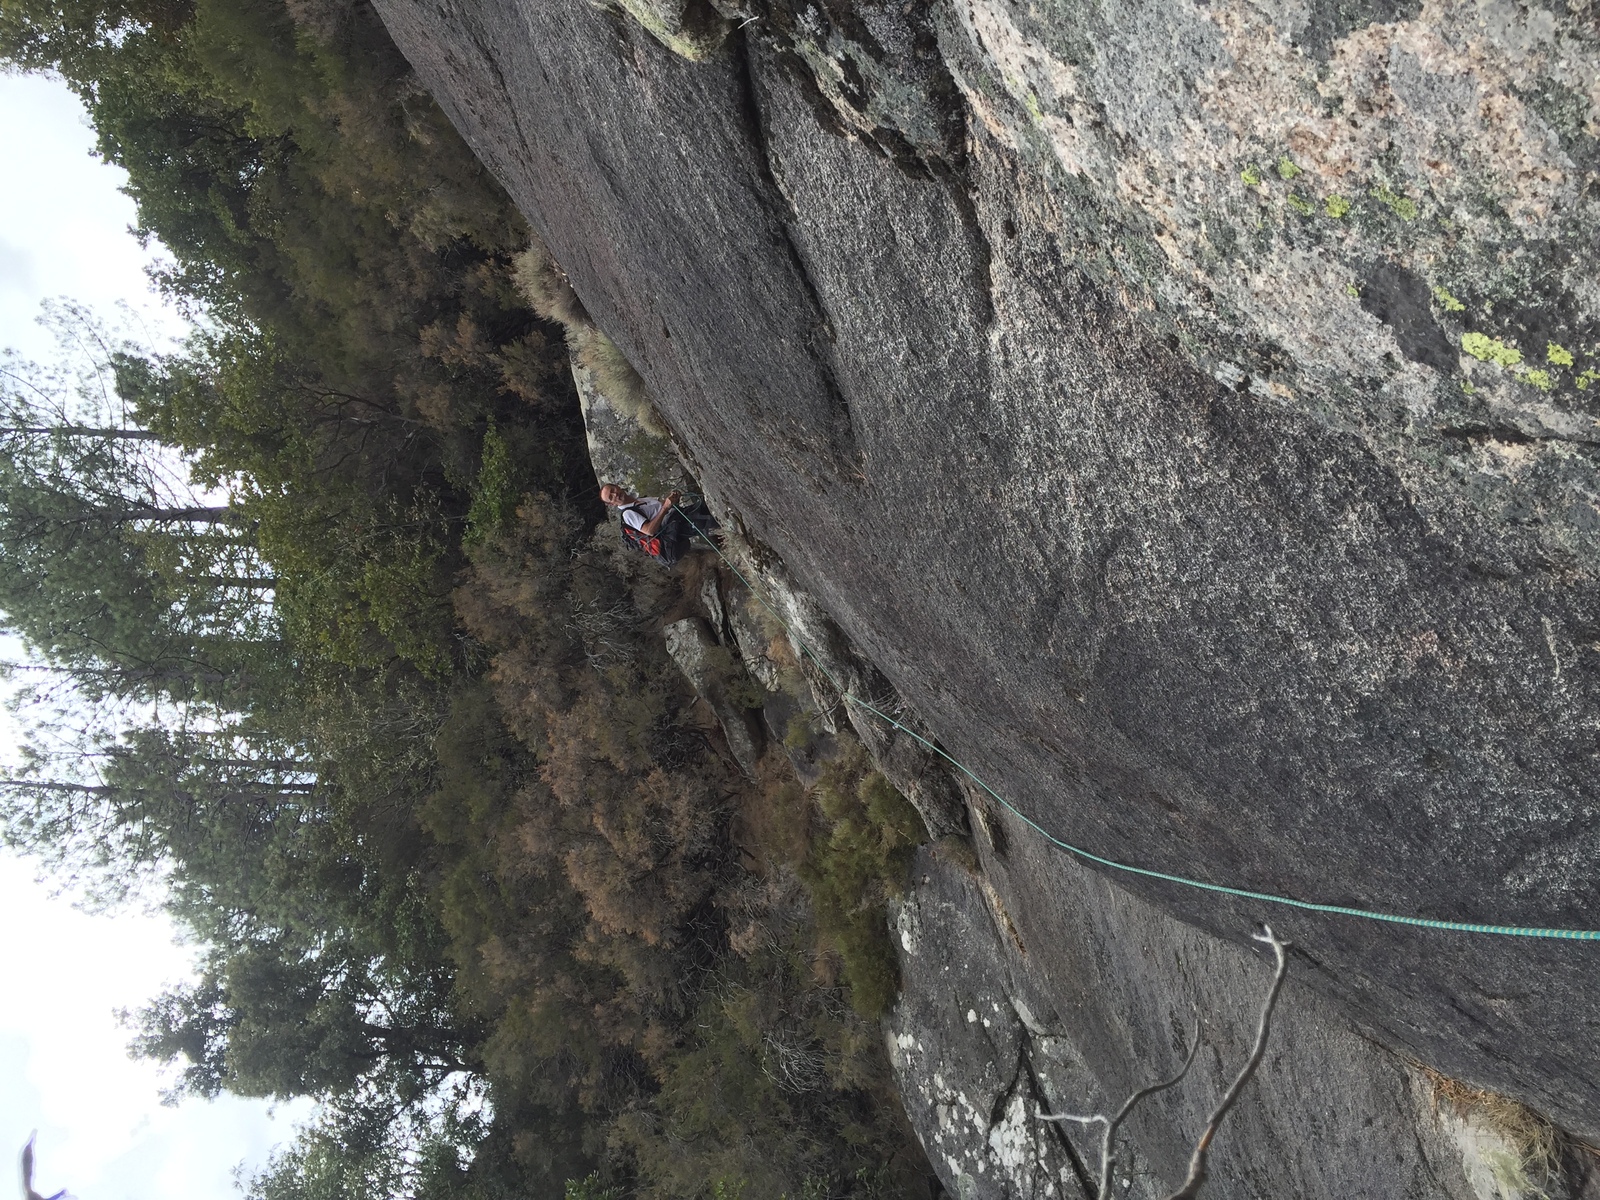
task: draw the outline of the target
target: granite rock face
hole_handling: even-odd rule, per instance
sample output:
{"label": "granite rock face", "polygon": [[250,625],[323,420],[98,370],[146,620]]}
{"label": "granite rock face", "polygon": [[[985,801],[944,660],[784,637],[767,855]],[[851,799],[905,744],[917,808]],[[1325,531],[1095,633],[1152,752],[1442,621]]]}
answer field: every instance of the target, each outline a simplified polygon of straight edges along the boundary
{"label": "granite rock face", "polygon": [[[909,1116],[952,1195],[974,1200],[1093,1196],[1099,1172],[1100,1130],[1039,1121],[1039,1114],[1114,1112],[1135,1090],[1176,1074],[1198,1028],[1200,1047],[1194,1066],[1179,1086],[1138,1106],[1115,1144],[1118,1163],[1113,1194],[1135,1200],[1163,1200],[1185,1176],[1194,1140],[1250,1051],[1273,966],[1269,955],[1201,933],[1044,849],[1011,818],[984,822],[981,872],[923,853],[914,867],[915,887],[895,912],[894,925],[904,987],[885,1034]],[[1415,1200],[1583,1200],[1588,1155],[1577,1155],[1549,1179],[1489,1115],[1442,1103],[1420,1071],[1351,1030],[1322,996],[1291,982],[1304,961],[1291,949],[1291,981],[1276,1009],[1266,1059],[1212,1145],[1204,1196],[1380,1197]]]}
{"label": "granite rock face", "polygon": [[[920,885],[895,915],[906,987],[888,1028],[890,1049],[911,1118],[952,1193],[975,1200],[1092,1196],[1099,1171],[1099,1130],[1038,1121],[1038,1114],[1114,1112],[1133,1091],[1179,1071],[1199,1017],[1201,1047],[1195,1066],[1177,1089],[1151,1098],[1135,1111],[1116,1144],[1120,1166],[1115,1193],[1136,1200],[1163,1200],[1184,1177],[1193,1140],[1250,1050],[1260,996],[1271,977],[1271,961],[1194,931],[1075,869],[1049,909],[1012,916],[1011,874],[1002,867],[997,885],[926,855],[918,865]],[[1277,1010],[1268,1063],[1225,1123],[1210,1161],[1208,1194],[1474,1199],[1458,1152],[1441,1130],[1431,1098],[1403,1064],[1327,1017],[1323,1002],[1303,989],[1291,989]],[[1068,934],[1068,948],[1046,944]]]}
{"label": "granite rock face", "polygon": [[[639,371],[704,488],[742,517],[928,732],[1040,825],[1096,853],[1164,871],[1326,902],[1458,920],[1583,928],[1600,923],[1600,648],[1596,185],[1600,82],[1593,6],[1524,3],[1001,0],[630,3],[631,16],[575,0],[378,0],[396,41],[565,268],[588,310]],[[1069,869],[1043,848],[1005,893],[1033,971],[1108,1095],[1154,1050],[1112,1044],[1129,995],[1173,998],[1174,977],[1242,939],[1263,916],[1300,948],[1295,977],[1309,987],[1296,1070],[1345,1054],[1323,1140],[1296,1145],[1294,1179],[1242,1163],[1238,1194],[1358,1195],[1361,1120],[1404,1126],[1416,1116],[1389,1075],[1356,1064],[1352,1029],[1450,1074],[1521,1098],[1592,1141],[1600,1137],[1600,962],[1590,944],[1448,934],[1285,910],[1132,876],[1089,877],[1075,906],[1030,941],[1027,914],[1053,911]],[[1138,902],[1187,926],[1182,947],[1144,978],[1128,956],[1092,956],[1089,932],[1117,906]],[[1310,1136],[1312,1088],[1280,1094],[1303,1118],[1261,1137]],[[1419,1150],[1395,1177],[1454,1196]],[[1237,954],[1221,973],[1246,1007],[1257,983]],[[1151,1140],[1152,1170],[1170,1179],[1173,1149]],[[666,46],[692,26],[695,62]]]}

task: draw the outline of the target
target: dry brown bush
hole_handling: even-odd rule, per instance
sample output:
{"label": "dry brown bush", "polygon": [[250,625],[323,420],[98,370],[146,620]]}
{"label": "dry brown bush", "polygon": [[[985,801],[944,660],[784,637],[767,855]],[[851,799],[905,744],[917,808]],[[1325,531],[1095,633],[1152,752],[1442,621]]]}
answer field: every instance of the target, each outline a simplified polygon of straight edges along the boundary
{"label": "dry brown bush", "polygon": [[1498,1177],[1503,1172],[1511,1177],[1506,1182],[1541,1195],[1560,1177],[1564,1146],[1562,1137],[1549,1120],[1535,1110],[1506,1096],[1449,1077],[1421,1064],[1416,1064],[1429,1083],[1440,1106],[1448,1106],[1459,1118],[1475,1117],[1503,1138],[1517,1158],[1517,1163],[1491,1164]]}
{"label": "dry brown bush", "polygon": [[533,309],[541,316],[570,328],[592,325],[588,312],[572,287],[570,280],[542,242],[534,238],[527,248],[513,258],[512,278],[519,291]]}

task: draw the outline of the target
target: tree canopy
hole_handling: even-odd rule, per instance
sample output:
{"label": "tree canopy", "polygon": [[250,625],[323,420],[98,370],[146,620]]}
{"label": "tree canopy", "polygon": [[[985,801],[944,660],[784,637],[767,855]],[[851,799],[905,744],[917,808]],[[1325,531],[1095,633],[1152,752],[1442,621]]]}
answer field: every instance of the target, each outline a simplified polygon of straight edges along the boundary
{"label": "tree canopy", "polygon": [[29,745],[0,792],[5,837],[107,903],[156,880],[164,903],[205,949],[199,977],[127,1015],[135,1052],[173,1067],[173,1095],[316,1096],[322,1113],[249,1187],[260,1200],[336,1197],[827,1195],[909,1195],[925,1169],[896,1104],[870,1017],[893,995],[882,945],[882,903],[905,866],[909,812],[857,754],[840,763],[816,806],[774,748],[756,785],[731,768],[664,649],[658,629],[700,583],[620,558],[595,496],[563,328],[529,306],[513,276],[530,231],[415,81],[367,5],[337,0],[3,0],[0,58],[19,69],[58,71],[89,107],[103,157],[127,170],[141,233],[172,252],[160,283],[197,321],[181,349],[157,354],[67,312],[62,326],[82,352],[66,373],[8,360],[0,371],[0,610],[31,656],[13,667]]}

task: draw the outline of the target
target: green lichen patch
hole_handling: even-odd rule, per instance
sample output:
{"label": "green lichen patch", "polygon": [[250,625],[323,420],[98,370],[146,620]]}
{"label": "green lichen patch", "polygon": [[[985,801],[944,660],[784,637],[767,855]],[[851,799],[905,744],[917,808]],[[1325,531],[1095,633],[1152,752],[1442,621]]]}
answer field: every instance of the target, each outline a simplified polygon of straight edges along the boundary
{"label": "green lichen patch", "polygon": [[1262,176],[1254,165],[1248,165],[1241,171],[1240,178],[1247,186],[1256,186],[1262,184]]}
{"label": "green lichen patch", "polygon": [[1326,197],[1324,204],[1325,214],[1334,219],[1340,219],[1347,215],[1351,208],[1351,200],[1339,194],[1333,194]]}
{"label": "green lichen patch", "polygon": [[640,430],[627,439],[623,446],[624,451],[637,463],[637,469],[632,482],[643,494],[660,494],[675,485],[681,468],[670,442],[665,438]]}
{"label": "green lichen patch", "polygon": [[1287,155],[1282,155],[1275,166],[1278,174],[1284,181],[1292,180],[1304,173],[1303,169],[1293,162]]}
{"label": "green lichen patch", "polygon": [[1575,378],[1574,384],[1580,390],[1585,390],[1594,382],[1600,382],[1600,371],[1591,368],[1586,370]]}
{"label": "green lichen patch", "polygon": [[1370,195],[1388,207],[1404,221],[1415,221],[1420,213],[1417,203],[1411,199],[1386,187],[1381,185],[1370,190]]}
{"label": "green lichen patch", "polygon": [[1509,368],[1521,363],[1523,356],[1519,350],[1498,338],[1493,338],[1478,332],[1463,333],[1461,340],[1461,346],[1464,352],[1481,361],[1494,363],[1504,368]]}
{"label": "green lichen patch", "polygon": [[1434,297],[1441,308],[1447,312],[1459,312],[1464,311],[1465,305],[1445,288],[1441,286],[1435,286],[1431,289]]}
{"label": "green lichen patch", "polygon": [[703,61],[719,48],[733,27],[702,0],[616,0],[617,5],[671,51],[690,61]]}
{"label": "green lichen patch", "polygon": [[1553,389],[1554,384],[1550,374],[1542,369],[1529,369],[1521,376],[1525,382],[1539,390],[1548,392]]}
{"label": "green lichen patch", "polygon": [[1291,193],[1287,199],[1288,206],[1305,216],[1312,216],[1315,212],[1314,206],[1307,200],[1296,193]]}
{"label": "green lichen patch", "polygon": [[1546,354],[1548,363],[1557,366],[1572,367],[1574,363],[1574,356],[1569,350],[1554,342],[1548,342]]}

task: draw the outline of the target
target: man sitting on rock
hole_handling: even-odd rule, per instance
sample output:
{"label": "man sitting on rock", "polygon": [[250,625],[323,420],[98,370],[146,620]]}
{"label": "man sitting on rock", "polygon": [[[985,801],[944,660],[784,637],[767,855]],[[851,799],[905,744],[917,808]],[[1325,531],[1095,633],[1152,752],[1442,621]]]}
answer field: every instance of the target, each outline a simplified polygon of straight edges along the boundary
{"label": "man sitting on rock", "polygon": [[607,506],[619,509],[626,542],[669,566],[676,561],[683,551],[694,544],[695,530],[710,534],[717,529],[717,523],[698,497],[688,505],[682,505],[682,493],[674,489],[663,498],[634,496],[620,485],[608,483],[601,486],[600,497]]}

